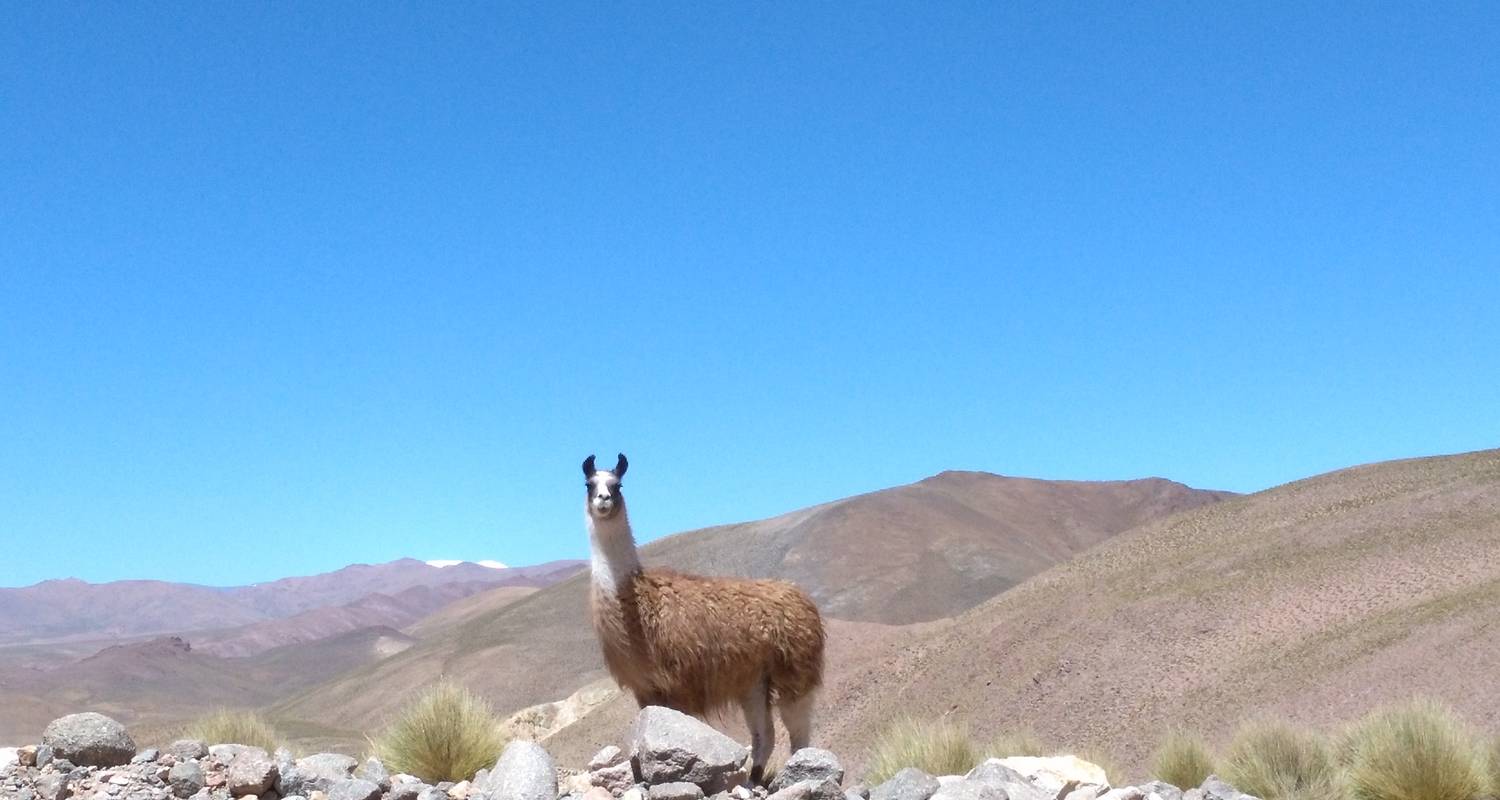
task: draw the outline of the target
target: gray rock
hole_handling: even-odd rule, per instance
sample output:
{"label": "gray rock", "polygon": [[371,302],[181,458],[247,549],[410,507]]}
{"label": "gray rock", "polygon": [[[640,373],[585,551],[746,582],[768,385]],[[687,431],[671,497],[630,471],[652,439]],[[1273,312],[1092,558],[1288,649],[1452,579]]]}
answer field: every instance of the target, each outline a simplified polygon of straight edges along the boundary
{"label": "gray rock", "polygon": [[1010,800],[1054,800],[1053,795],[1038,788],[1019,772],[1004,765],[997,759],[989,759],[973,769],[965,776],[966,780],[978,782],[1003,791]]}
{"label": "gray rock", "polygon": [[178,763],[169,770],[167,781],[173,794],[179,798],[189,798],[198,792],[204,785],[204,776],[202,768],[197,761],[187,760]]}
{"label": "gray rock", "polygon": [[1203,800],[1260,800],[1252,795],[1242,793],[1215,775],[1210,775],[1199,788],[1203,794]]}
{"label": "gray rock", "polygon": [[382,792],[378,784],[371,781],[360,779],[344,779],[334,781],[326,793],[329,800],[379,800]]}
{"label": "gray rock", "polygon": [[391,778],[389,772],[377,757],[368,757],[356,774],[356,777],[376,784],[381,787],[382,791],[388,791],[391,787]]}
{"label": "gray rock", "polygon": [[1183,800],[1204,800],[1204,791],[1200,788],[1195,788],[1184,791]]}
{"label": "gray rock", "polygon": [[696,784],[685,782],[673,782],[675,783],[658,784],[650,787],[648,791],[648,800],[701,800],[704,796],[702,789]]}
{"label": "gray rock", "polygon": [[588,767],[590,771],[597,770],[617,765],[627,760],[625,753],[618,747],[614,745],[608,745],[602,749],[590,760]]}
{"label": "gray rock", "polygon": [[868,800],[867,795],[860,794],[851,790],[845,790],[845,800]]}
{"label": "gray rock", "polygon": [[1098,800],[1145,800],[1147,794],[1139,788],[1131,786],[1112,788],[1100,796]]}
{"label": "gray rock", "polygon": [[278,769],[270,755],[260,748],[247,748],[236,755],[229,764],[226,774],[226,787],[232,796],[263,795],[274,786],[278,777]]}
{"label": "gray rock", "polygon": [[859,782],[846,789],[846,794],[853,794],[866,800],[870,797],[870,789],[868,785],[863,782]]}
{"label": "gray rock", "polygon": [[972,779],[966,778],[962,780],[951,782],[943,786],[932,796],[931,800],[1008,800],[1008,795],[1005,789],[992,784]]}
{"label": "gray rock", "polygon": [[200,740],[192,739],[180,739],[172,742],[166,747],[166,752],[172,755],[179,760],[197,760],[207,757],[209,753],[207,745]]}
{"label": "gray rock", "polygon": [[310,796],[313,791],[328,792],[335,782],[353,778],[358,762],[350,756],[331,753],[320,753],[297,760],[289,765],[283,760],[280,765],[277,789],[284,797],[292,795]]}
{"label": "gray rock", "polygon": [[1154,780],[1143,784],[1139,787],[1142,791],[1148,794],[1156,794],[1163,800],[1182,800],[1183,790],[1171,784],[1158,780]]}
{"label": "gray rock", "polygon": [[418,796],[418,800],[449,800],[446,790],[436,787],[429,787],[421,792]]}
{"label": "gray rock", "polygon": [[35,790],[40,800],[64,800],[68,793],[68,787],[70,780],[70,774],[62,774],[54,772],[41,775],[35,781]]}
{"label": "gray rock", "polygon": [[432,788],[428,784],[421,782],[395,783],[387,794],[385,800],[418,800],[422,793]]}
{"label": "gray rock", "polygon": [[605,789],[614,797],[618,797],[635,783],[635,771],[630,761],[624,759],[622,754],[620,761],[612,765],[594,769],[589,775],[591,785]]}
{"label": "gray rock", "polygon": [[52,721],[43,732],[43,744],[53,749],[57,757],[66,759],[78,765],[103,767],[127,764],[135,754],[137,746],[124,727],[117,721],[98,713],[86,712],[66,716]]}
{"label": "gray rock", "polygon": [[141,764],[154,762],[158,760],[160,753],[156,748],[148,748],[137,753],[132,758],[130,764]]}
{"label": "gray rock", "polygon": [[869,800],[929,800],[939,789],[940,785],[936,778],[916,768],[909,767],[901,770],[885,782],[871,790]]}
{"label": "gray rock", "polygon": [[556,767],[550,755],[537,743],[525,741],[512,741],[504,750],[482,785],[476,785],[477,790],[482,794],[495,800],[556,800],[558,792]]}
{"label": "gray rock", "polygon": [[845,800],[845,796],[838,783],[831,778],[819,780],[813,779],[798,781],[783,787],[769,795],[768,800]]}
{"label": "gray rock", "polygon": [[[1085,784],[1072,789],[1065,794],[1060,793],[1064,800],[1095,800],[1104,794],[1109,791],[1109,787],[1096,784]],[[1074,785],[1074,782],[1069,781],[1068,787]]]}
{"label": "gray rock", "polygon": [[829,751],[810,747],[799,750],[790,757],[777,774],[769,788],[774,792],[798,782],[810,781],[820,782],[831,779],[836,785],[841,785],[844,777],[844,771],[837,757]]}
{"label": "gray rock", "polygon": [[631,759],[640,778],[648,784],[683,782],[695,783],[708,794],[721,791],[744,781],[744,764],[749,754],[747,749],[701,721],[677,711],[658,706],[649,706],[639,711],[631,731]]}
{"label": "gray rock", "polygon": [[53,762],[55,758],[55,750],[50,746],[44,744],[37,747],[35,761],[35,765],[38,769],[44,767]]}

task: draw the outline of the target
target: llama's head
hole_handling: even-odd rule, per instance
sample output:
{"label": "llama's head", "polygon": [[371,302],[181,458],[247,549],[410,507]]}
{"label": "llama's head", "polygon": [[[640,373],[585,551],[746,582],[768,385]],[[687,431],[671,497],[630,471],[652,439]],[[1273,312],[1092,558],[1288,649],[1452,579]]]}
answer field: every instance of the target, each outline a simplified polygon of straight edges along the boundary
{"label": "llama's head", "polygon": [[595,465],[595,456],[591,455],[583,461],[582,467],[586,478],[587,498],[586,505],[588,514],[595,519],[607,520],[617,515],[624,507],[621,481],[628,467],[626,456],[620,453],[614,470],[596,470]]}

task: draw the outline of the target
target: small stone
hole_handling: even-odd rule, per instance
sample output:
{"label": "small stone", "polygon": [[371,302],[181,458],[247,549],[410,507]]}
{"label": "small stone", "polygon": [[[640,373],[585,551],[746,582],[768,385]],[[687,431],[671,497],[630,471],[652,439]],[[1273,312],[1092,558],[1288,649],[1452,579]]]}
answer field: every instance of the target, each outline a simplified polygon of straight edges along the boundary
{"label": "small stone", "polygon": [[35,782],[35,790],[40,800],[62,800],[67,796],[69,780],[69,774],[53,773],[40,775]]}
{"label": "small stone", "polygon": [[594,786],[582,793],[581,800],[613,800],[613,796],[608,790],[598,786]]}
{"label": "small stone", "polygon": [[21,767],[31,767],[36,766],[38,749],[36,745],[24,746],[16,750],[17,762]]}
{"label": "small stone", "polygon": [[196,761],[183,761],[172,767],[167,776],[167,782],[170,786],[173,794],[179,798],[189,798],[198,792],[204,785],[204,777],[202,769]]}
{"label": "small stone", "polygon": [[646,790],[638,786],[631,788],[621,795],[620,800],[647,800]]}
{"label": "small stone", "polygon": [[871,790],[870,800],[929,800],[940,788],[939,780],[916,768],[908,767],[899,771],[885,782]]}
{"label": "small stone", "polygon": [[1010,800],[1055,800],[1056,789],[1050,792],[1040,789],[1024,775],[994,758],[987,760],[976,767],[965,776],[966,780],[981,783],[1004,792]]}
{"label": "small stone", "polygon": [[556,767],[550,755],[537,743],[526,741],[513,741],[507,745],[483,784],[477,787],[483,793],[498,800],[555,800],[558,794]]}
{"label": "small stone", "polygon": [[871,791],[868,785],[862,782],[858,782],[846,790],[846,794],[854,794],[861,798],[868,800]]}
{"label": "small stone", "polygon": [[418,800],[422,793],[433,788],[427,784],[415,779],[408,781],[395,781],[386,796],[386,800]]}
{"label": "small stone", "polygon": [[447,796],[453,800],[465,800],[471,792],[472,786],[470,781],[465,780],[453,784],[447,791]]}
{"label": "small stone", "polygon": [[965,779],[950,783],[942,787],[932,796],[931,800],[1007,800],[1008,796],[1006,789],[986,783],[969,779]]}
{"label": "small stone", "polygon": [[1181,800],[1183,794],[1183,790],[1173,785],[1160,780],[1154,780],[1140,785],[1139,788],[1148,795],[1155,794],[1162,800]]}
{"label": "small stone", "polygon": [[635,783],[634,769],[628,760],[622,760],[613,765],[596,769],[588,775],[590,783],[594,786],[601,787],[610,792],[612,796],[620,796]]}
{"label": "small stone", "polygon": [[429,787],[421,792],[418,796],[418,800],[448,800],[448,796],[445,789],[434,786],[435,787]]}
{"label": "small stone", "polygon": [[378,784],[368,780],[360,779],[346,779],[335,781],[327,791],[328,800],[377,800],[381,797],[382,791]]}
{"label": "small stone", "polygon": [[234,757],[227,767],[226,784],[231,796],[240,797],[251,794],[260,795],[272,788],[278,776],[277,767],[268,753],[259,748],[246,748]]}
{"label": "small stone", "polygon": [[593,771],[616,765],[627,760],[624,752],[618,746],[608,745],[599,751],[590,761],[588,765],[589,770]]}
{"label": "small stone", "polygon": [[685,782],[676,782],[672,783],[652,785],[648,791],[648,800],[702,800],[704,794],[702,790],[697,784]]}
{"label": "small stone", "polygon": [[792,755],[779,771],[769,788],[774,792],[798,782],[807,781],[820,782],[831,779],[837,786],[843,782],[844,771],[836,756],[828,750],[810,747],[801,749]]}
{"label": "small stone", "polygon": [[389,772],[378,758],[372,756],[366,760],[355,776],[376,784],[381,787],[383,792],[391,787],[391,778]]}
{"label": "small stone", "polygon": [[53,762],[56,756],[53,748],[45,744],[37,746],[35,767],[42,768]]}
{"label": "small stone", "polygon": [[845,800],[844,794],[837,783],[831,779],[821,780],[804,780],[793,783],[782,788],[769,795],[768,800]]}
{"label": "small stone", "polygon": [[137,764],[154,762],[159,758],[160,754],[159,750],[152,748],[148,748],[137,753],[129,762],[133,764]]}
{"label": "small stone", "polygon": [[197,760],[207,757],[209,753],[208,748],[204,742],[194,739],[178,739],[167,745],[166,752],[180,760]]}
{"label": "small stone", "polygon": [[129,762],[136,752],[136,744],[121,723],[93,711],[64,716],[49,723],[43,734],[43,744],[53,748],[57,756],[84,766],[117,766]]}
{"label": "small stone", "polygon": [[1137,787],[1120,787],[1111,789],[1100,796],[1100,800],[1145,800],[1146,794]]}

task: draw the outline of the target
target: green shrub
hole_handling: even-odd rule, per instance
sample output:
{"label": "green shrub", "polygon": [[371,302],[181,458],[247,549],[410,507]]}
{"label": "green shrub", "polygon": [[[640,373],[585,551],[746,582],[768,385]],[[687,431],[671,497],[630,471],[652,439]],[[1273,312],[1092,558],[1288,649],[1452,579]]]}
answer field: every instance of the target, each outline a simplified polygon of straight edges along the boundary
{"label": "green shrub", "polygon": [[1003,758],[1018,756],[1043,756],[1051,754],[1051,750],[1039,736],[1033,731],[1024,728],[997,736],[984,751],[984,757]]}
{"label": "green shrub", "polygon": [[981,754],[966,728],[946,720],[922,721],[908,719],[897,722],[884,731],[873,746],[867,776],[872,785],[881,783],[905,767],[915,767],[933,775],[960,774],[966,773],[980,762]]}
{"label": "green shrub", "polygon": [[1435,702],[1418,700],[1404,705],[1379,709],[1351,727],[1340,746],[1340,757],[1343,762],[1350,795],[1355,800],[1472,800],[1483,795],[1488,788],[1483,752],[1471,730],[1448,708]]}
{"label": "green shrub", "polygon": [[1208,746],[1201,737],[1179,730],[1174,730],[1169,733],[1155,754],[1151,773],[1154,778],[1184,789],[1197,787],[1216,770],[1215,760]]}
{"label": "green shrub", "polygon": [[277,748],[282,738],[271,724],[255,712],[222,709],[189,723],[181,734],[183,738],[198,739],[210,745],[219,744],[238,744],[259,747],[271,752]]}
{"label": "green shrub", "polygon": [[1337,769],[1330,747],[1320,734],[1277,721],[1259,721],[1244,724],[1236,734],[1225,755],[1222,775],[1235,789],[1269,800],[1320,799],[1336,796],[1339,786]]}
{"label": "green shrub", "polygon": [[500,723],[484,700],[458,684],[444,681],[431,687],[406,704],[379,736],[371,741],[371,749],[391,771],[411,774],[429,783],[466,780],[480,769],[493,765],[507,741],[500,731]]}

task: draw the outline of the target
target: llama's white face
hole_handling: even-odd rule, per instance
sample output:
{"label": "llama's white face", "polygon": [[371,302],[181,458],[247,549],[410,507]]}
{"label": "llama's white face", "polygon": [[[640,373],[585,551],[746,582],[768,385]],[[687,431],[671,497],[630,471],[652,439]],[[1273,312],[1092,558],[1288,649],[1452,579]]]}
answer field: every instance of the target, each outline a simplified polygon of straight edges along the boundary
{"label": "llama's white face", "polygon": [[620,481],[612,471],[597,471],[587,480],[588,494],[588,513],[597,519],[608,519],[614,516],[623,506]]}
{"label": "llama's white face", "polygon": [[594,465],[594,456],[590,456],[583,462],[583,470],[586,477],[587,498],[586,503],[588,514],[595,519],[607,520],[617,515],[624,506],[621,481],[628,464],[624,455],[620,453],[615,470],[595,470]]}

